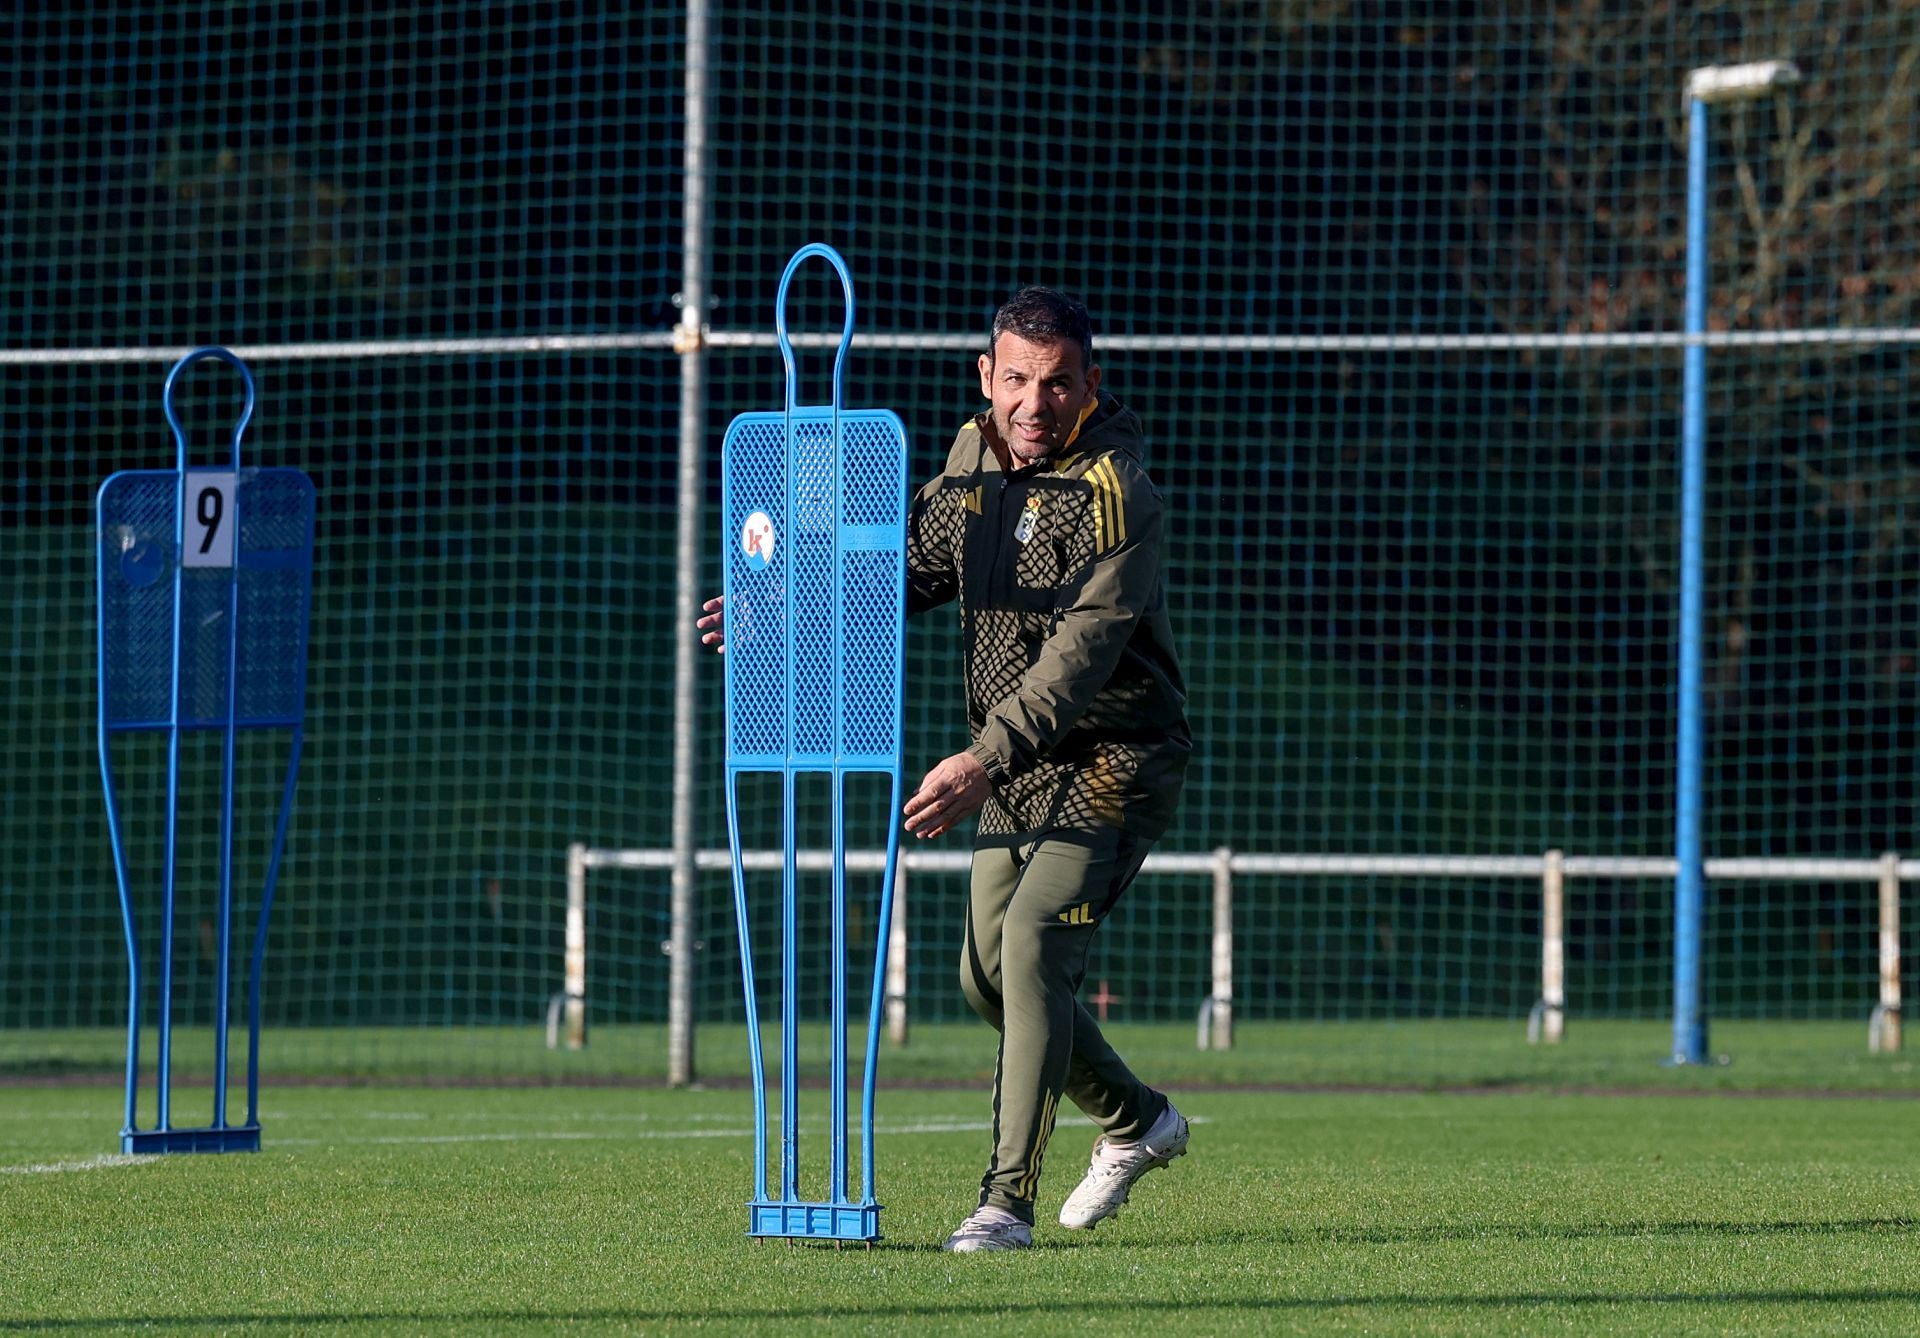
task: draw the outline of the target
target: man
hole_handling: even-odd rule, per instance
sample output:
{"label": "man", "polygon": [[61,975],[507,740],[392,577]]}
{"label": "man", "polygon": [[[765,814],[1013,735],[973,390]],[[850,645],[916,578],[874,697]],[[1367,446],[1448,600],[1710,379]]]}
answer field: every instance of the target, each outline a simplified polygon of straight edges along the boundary
{"label": "man", "polygon": [[[911,510],[908,541],[909,612],[959,601],[971,746],[933,766],[904,807],[906,830],[930,839],[979,812],[961,971],[962,988],[975,1011],[1002,1032],[993,1096],[993,1150],[976,1209],[945,1243],[948,1251],[969,1252],[1028,1248],[1042,1163],[1063,1094],[1101,1128],[1088,1173],[1060,1209],[1061,1225],[1085,1230],[1118,1213],[1137,1178],[1186,1152],[1189,1125],[1166,1097],[1134,1077],[1077,998],[1093,938],[1169,822],[1191,747],[1160,573],[1163,505],[1140,462],[1141,426],[1137,416],[1101,391],[1088,314],[1082,304],[1054,289],[1029,286],[999,308],[978,371],[989,409],[962,426],[942,474],[920,491]],[[720,601],[709,601],[700,624],[707,644],[724,644]]]}

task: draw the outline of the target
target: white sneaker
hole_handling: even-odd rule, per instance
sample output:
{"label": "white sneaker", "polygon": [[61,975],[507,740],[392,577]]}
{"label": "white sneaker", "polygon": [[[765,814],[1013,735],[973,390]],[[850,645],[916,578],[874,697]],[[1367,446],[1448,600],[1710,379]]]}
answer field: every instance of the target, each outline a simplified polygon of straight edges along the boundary
{"label": "white sneaker", "polygon": [[1032,1244],[1031,1228],[1008,1211],[995,1207],[983,1206],[975,1211],[944,1243],[943,1250],[950,1252],[977,1252],[1000,1251],[1030,1248]]}
{"label": "white sneaker", "polygon": [[1060,1225],[1073,1229],[1090,1229],[1103,1220],[1115,1216],[1128,1200],[1132,1184],[1149,1170],[1166,1166],[1186,1152],[1189,1140],[1189,1123],[1171,1104],[1143,1139],[1124,1143],[1102,1135],[1096,1142],[1088,1172],[1063,1205],[1059,1217]]}

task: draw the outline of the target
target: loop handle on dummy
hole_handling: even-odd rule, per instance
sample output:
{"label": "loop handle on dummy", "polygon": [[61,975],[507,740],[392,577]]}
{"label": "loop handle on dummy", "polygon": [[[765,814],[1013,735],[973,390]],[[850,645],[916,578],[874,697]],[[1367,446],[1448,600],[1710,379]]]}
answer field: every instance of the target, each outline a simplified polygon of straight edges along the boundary
{"label": "loop handle on dummy", "polygon": [[776,300],[775,321],[777,338],[785,367],[786,381],[786,408],[790,413],[798,404],[797,370],[787,328],[787,296],[791,280],[802,262],[813,255],[825,258],[834,267],[841,281],[845,302],[842,332],[833,367],[831,406],[837,415],[843,404],[843,370],[845,358],[851,343],[855,320],[855,297],[849,269],[840,254],[827,244],[814,243],[801,247],[789,261],[781,279]]}
{"label": "loop handle on dummy", "polygon": [[186,432],[178,418],[173,401],[175,385],[182,372],[195,363],[211,358],[225,362],[239,372],[245,391],[244,405],[231,434],[232,469],[237,472],[241,467],[241,441],[255,406],[255,385],[249,370],[239,357],[226,348],[218,346],[205,346],[192,351],[179,360],[167,376],[163,391],[163,409],[176,441],[178,453],[178,469],[184,473],[189,467],[189,446]]}

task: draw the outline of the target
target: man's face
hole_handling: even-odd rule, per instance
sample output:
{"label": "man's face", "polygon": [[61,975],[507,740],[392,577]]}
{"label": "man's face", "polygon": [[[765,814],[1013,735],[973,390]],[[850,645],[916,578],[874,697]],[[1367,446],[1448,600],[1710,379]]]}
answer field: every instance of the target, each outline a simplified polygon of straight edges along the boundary
{"label": "man's face", "polygon": [[1080,345],[1072,339],[1030,341],[1008,331],[999,337],[992,356],[982,355],[978,362],[982,392],[990,401],[993,426],[1019,467],[1036,464],[1052,456],[1070,436],[1083,411],[1096,400],[1101,373],[1099,367],[1084,368]]}

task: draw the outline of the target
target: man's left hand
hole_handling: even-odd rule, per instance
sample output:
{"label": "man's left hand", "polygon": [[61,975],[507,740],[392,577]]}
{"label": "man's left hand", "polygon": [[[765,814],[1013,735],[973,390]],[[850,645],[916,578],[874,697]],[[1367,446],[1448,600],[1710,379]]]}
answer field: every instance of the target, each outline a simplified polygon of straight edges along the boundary
{"label": "man's left hand", "polygon": [[937,837],[980,808],[991,794],[991,783],[983,766],[971,753],[964,752],[947,757],[928,772],[917,790],[904,807],[906,830],[923,839]]}

